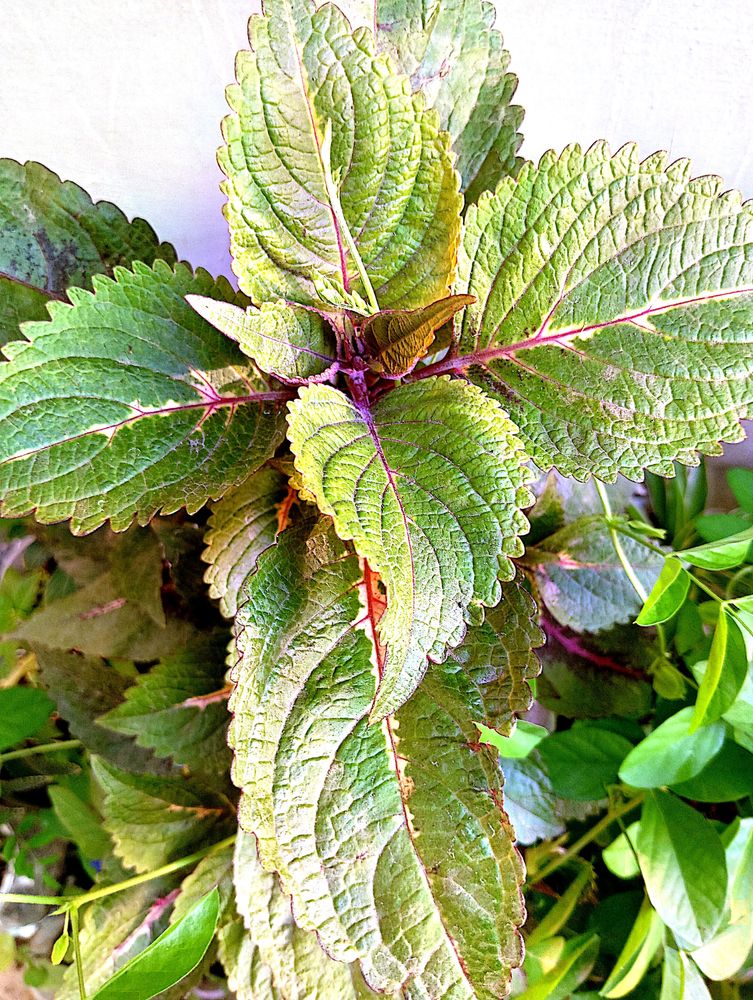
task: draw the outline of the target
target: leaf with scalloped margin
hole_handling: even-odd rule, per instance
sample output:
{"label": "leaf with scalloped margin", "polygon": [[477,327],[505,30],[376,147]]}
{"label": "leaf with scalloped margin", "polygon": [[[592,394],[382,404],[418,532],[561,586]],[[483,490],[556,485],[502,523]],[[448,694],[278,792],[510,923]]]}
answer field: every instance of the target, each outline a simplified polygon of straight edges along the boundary
{"label": "leaf with scalloped margin", "polygon": [[[422,96],[412,94],[407,78],[396,76],[388,58],[375,52],[374,38],[366,28],[352,33],[346,19],[333,4],[316,11],[309,0],[267,0],[265,16],[253,16],[248,24],[252,51],[239,52],[236,63],[237,83],[227,89],[232,113],[222,123],[226,145],[220,151],[234,264],[241,288],[257,302],[282,299],[310,305],[323,301],[362,307],[365,290],[347,245],[344,217],[382,308],[415,308],[447,295],[454,275],[459,234],[461,199],[446,136],[439,132],[436,112],[425,110]],[[333,202],[331,181],[339,187],[339,207]],[[331,128],[331,150],[325,142],[328,124]]]}
{"label": "leaf with scalloped margin", "polygon": [[287,493],[287,478],[275,468],[263,467],[213,505],[204,539],[206,546],[202,559],[209,564],[205,574],[210,596],[219,600],[221,613],[230,618],[235,615],[245,582],[254,571],[259,555],[275,542],[278,526],[278,510]]}
{"label": "leaf with scalloped margin", "polygon": [[524,109],[511,103],[517,87],[517,77],[508,71],[510,56],[503,46],[502,34],[494,28],[495,7],[484,0],[378,0],[343,0],[342,8],[355,24],[377,25],[378,47],[392,56],[399,69],[410,77],[412,88],[423,92],[429,105],[438,111],[441,127],[450,133],[467,201],[472,204],[486,188],[494,188],[501,178],[517,173],[523,161],[516,155],[522,139],[519,131]]}
{"label": "leaf with scalloped margin", "polygon": [[418,360],[424,357],[434,343],[436,334],[445,324],[449,324],[457,313],[474,300],[469,296],[449,296],[420,309],[405,311],[386,311],[378,313],[365,321],[359,332],[360,339],[364,344],[369,365],[372,370],[389,378],[402,376],[413,369]]}
{"label": "leaf with scalloped margin", "polygon": [[177,859],[205,844],[208,839],[218,839],[230,832],[229,805],[225,797],[183,779],[138,775],[121,770],[99,758],[92,757],[92,771],[104,793],[102,808],[105,829],[113,838],[116,856],[128,867],[138,872],[145,872]]}
{"label": "leaf with scalloped margin", "polygon": [[[490,701],[503,705],[521,683],[495,677],[495,664],[480,656],[431,665],[421,687],[399,712],[379,725],[368,724],[381,660],[369,621],[377,616],[378,590],[365,586],[361,564],[324,521],[312,529],[310,521],[288,528],[262,557],[248,585],[248,600],[236,618],[237,656],[230,740],[235,749],[234,780],[243,790],[239,815],[243,829],[255,832],[266,870],[279,871],[284,892],[292,894],[297,924],[316,931],[328,955],[344,962],[360,961],[366,982],[374,990],[404,990],[406,996],[484,1000],[505,995],[511,967],[520,962],[518,928],[524,917],[520,891],[522,867],[502,805],[497,754],[478,744],[475,720],[492,722],[504,729],[510,720],[487,715]],[[516,635],[510,664],[530,663]],[[508,659],[496,660],[496,673],[504,670]]]}
{"label": "leaf with scalloped margin", "polygon": [[92,288],[92,276],[101,272],[111,276],[116,265],[129,265],[136,260],[151,264],[158,258],[173,264],[177,258],[172,245],[160,242],[148,223],[138,218],[130,222],[116,206],[106,202],[94,202],[82,188],[70,181],[65,181],[42,165],[32,161],[21,164],[11,159],[0,159],[0,345],[21,336],[19,323],[47,318],[46,304],[52,299],[61,299],[69,286]]}
{"label": "leaf with scalloped margin", "polygon": [[109,519],[115,530],[126,528],[136,516],[143,525],[160,509],[170,513],[185,505],[191,513],[222,494],[270,456],[283,436],[284,422],[258,380],[253,385],[243,355],[184,302],[186,293],[232,298],[234,294],[225,279],[214,280],[205,272],[157,262],[154,269],[137,263],[132,272],[117,268],[115,282],[100,275],[94,278],[95,294],[71,288],[71,306],[53,302],[50,321],[25,326],[26,341],[11,341],[3,350],[10,361],[0,366],[0,491],[2,516],[33,515],[46,523],[70,518],[73,532],[89,532]]}
{"label": "leaf with scalloped margin", "polygon": [[224,968],[228,981],[228,986],[237,1000],[282,1000],[280,993],[276,990],[272,981],[272,972],[262,961],[258,948],[248,934],[240,917],[236,917],[219,928],[217,937],[218,943],[218,957]]}
{"label": "leaf with scalloped margin", "polygon": [[230,765],[226,742],[227,716],[227,691],[223,694],[227,637],[223,629],[211,634],[199,636],[189,645],[138,676],[136,683],[127,689],[122,703],[98,719],[99,723],[116,732],[135,737],[137,745],[153,750],[157,757],[171,757],[177,766],[187,767],[191,772],[207,772],[217,785]]}
{"label": "leaf with scalloped margin", "polygon": [[687,160],[667,165],[667,156],[659,152],[640,163],[635,146],[625,146],[611,157],[604,142],[583,153],[576,145],[522,169],[516,181],[508,179],[468,211],[456,291],[474,294],[478,301],[463,314],[457,370],[467,366],[470,377],[501,401],[518,426],[531,457],[542,470],[555,466],[565,475],[613,481],[617,473],[640,480],[644,469],[672,476],[672,460],[697,465],[697,454],[720,454],[720,441],[741,439],[740,419],[751,411],[753,390],[753,203],[742,204],[737,192],[722,193],[721,181],[714,177],[691,178]]}
{"label": "leaf with scalloped margin", "polygon": [[363,981],[357,966],[349,966],[336,961],[326,955],[312,932],[300,929],[292,917],[290,899],[281,892],[275,875],[264,870],[258,860],[256,841],[253,836],[239,831],[235,849],[234,876],[237,904],[250,938],[259,949],[261,960],[271,969],[274,985],[287,1000],[353,1000],[377,996]]}
{"label": "leaf with scalloped margin", "polygon": [[523,551],[518,536],[528,525],[520,509],[533,500],[525,485],[530,477],[514,428],[502,409],[474,386],[440,377],[397,388],[371,407],[367,401],[356,403],[331,386],[307,386],[290,406],[289,441],[304,485],[316,498],[320,510],[332,516],[339,536],[352,542],[386,586],[387,609],[379,625],[380,640],[387,646],[386,662],[372,716],[376,721],[395,710],[413,693],[426,670],[427,659],[440,660],[463,639],[469,621],[479,620],[483,606],[494,606],[500,598],[500,579],[515,575],[510,557]]}
{"label": "leaf with scalloped margin", "polygon": [[255,361],[261,370],[287,381],[305,380],[324,373],[336,361],[336,348],[334,330],[322,314],[311,309],[283,302],[267,302],[258,307],[248,306],[245,310],[235,304],[192,295],[186,298],[200,315],[226,336],[238,343],[241,350]]}
{"label": "leaf with scalloped margin", "polygon": [[[642,603],[626,574],[616,553],[607,523],[602,514],[579,518],[526,551],[526,563],[533,566],[538,592],[544,605],[558,622],[578,632],[597,632],[615,625],[634,621],[641,609]],[[664,565],[664,557],[631,538],[622,537],[620,541],[630,562],[646,591],[650,592]]]}

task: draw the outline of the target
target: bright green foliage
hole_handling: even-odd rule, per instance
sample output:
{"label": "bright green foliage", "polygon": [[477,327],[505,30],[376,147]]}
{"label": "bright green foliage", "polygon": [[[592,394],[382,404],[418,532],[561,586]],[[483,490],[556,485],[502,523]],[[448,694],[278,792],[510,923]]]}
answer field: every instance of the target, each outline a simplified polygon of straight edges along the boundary
{"label": "bright green foliage", "polygon": [[254,571],[259,554],[275,542],[278,525],[278,507],[285,497],[287,483],[284,475],[271,467],[266,467],[229,492],[213,506],[205,541],[207,545],[203,558],[210,564],[205,576],[211,596],[219,600],[222,613],[232,618],[238,609],[238,598],[243,592],[245,582]]}
{"label": "bright green foliage", "polygon": [[378,45],[392,56],[398,68],[410,77],[413,88],[422,92],[439,114],[441,127],[449,132],[468,201],[473,202],[483,190],[494,187],[502,177],[516,172],[522,162],[515,156],[522,137],[517,131],[523,118],[523,109],[510,104],[517,85],[517,77],[507,72],[509,57],[499,32],[493,29],[495,14],[493,5],[482,0],[450,0],[426,4],[411,0],[346,0],[343,8],[351,18],[370,27],[376,25]]}
{"label": "bright green foliage", "polygon": [[249,306],[244,310],[238,305],[198,296],[189,296],[188,301],[204,318],[226,336],[237,342],[242,351],[254,360],[257,366],[264,372],[273,374],[286,381],[303,380],[321,374],[335,362],[334,330],[326,319],[314,310],[282,302],[263,303],[260,308]]}
{"label": "bright green foliage", "polygon": [[62,298],[70,286],[91,288],[93,275],[104,273],[112,276],[115,266],[127,266],[137,259],[151,265],[157,258],[175,264],[175,250],[168,244],[160,243],[150,226],[142,218],[129,222],[119,209],[107,202],[94,203],[86,192],[71,181],[62,182],[58,176],[40,164],[30,161],[24,164],[8,159],[0,159],[0,338],[0,344],[19,337],[19,323],[47,319],[47,302]]}
{"label": "bright green foliage", "polygon": [[753,210],[734,193],[723,194],[720,179],[706,176],[692,181],[686,160],[668,166],[665,154],[657,154],[640,163],[635,146],[625,146],[612,157],[603,143],[584,153],[575,145],[558,156],[546,153],[538,167],[525,165],[517,181],[507,180],[468,211],[456,291],[476,295],[477,303],[465,311],[460,342],[475,381],[502,401],[517,425],[536,464],[582,478],[592,475],[611,481],[618,472],[639,479],[644,468],[671,475],[673,459],[694,465],[697,453],[718,454],[720,440],[738,440],[742,434],[739,422],[753,400],[753,353],[748,336],[753,299]]}
{"label": "bright green foliage", "polygon": [[[595,515],[578,519],[551,535],[527,552],[527,559],[534,563],[536,583],[542,602],[557,621],[578,631],[597,631],[635,619],[640,609],[640,600],[621,566],[603,516]],[[631,539],[624,539],[624,547],[639,579],[647,590],[651,589],[663,566],[663,558]]]}
{"label": "bright green foliage", "polygon": [[[327,953],[342,961],[360,960],[366,980],[374,990],[397,990],[411,969],[418,969],[408,995],[417,997],[433,983],[436,996],[493,997],[501,988],[518,949],[512,929],[521,919],[518,895],[519,863],[499,808],[500,778],[491,753],[471,746],[476,738],[473,718],[485,717],[484,688],[490,681],[488,662],[478,671],[452,660],[431,668],[419,692],[391,719],[369,726],[368,717],[377,682],[368,622],[380,597],[367,591],[365,609],[359,596],[360,565],[327,528],[304,523],[288,530],[262,559],[248,589],[250,601],[239,614],[231,742],[236,750],[235,780],[243,789],[241,822],[256,833],[263,866],[279,872],[284,890],[292,894],[298,925],[316,930]],[[333,826],[323,818],[341,814],[350,818],[346,826]],[[489,980],[487,971],[496,968],[495,982]]]}
{"label": "bright green foliage", "polygon": [[[86,292],[71,293],[74,305],[52,307],[53,321],[25,328],[28,339],[5,346],[11,361],[0,369],[0,490],[4,515],[22,515],[34,508],[37,519],[46,523],[70,517],[73,531],[88,531],[109,520],[116,529],[126,528],[136,514],[143,524],[160,509],[172,511],[184,505],[193,511],[226,490],[269,456],[283,431],[270,404],[254,398],[261,386],[250,387],[233,366],[243,367],[240,355],[182,300],[189,291],[218,296],[232,294],[228,285],[180,265],[174,270],[159,262],[153,270],[137,264],[134,272],[117,271],[117,281],[95,278],[96,297]],[[240,397],[251,404],[242,406],[233,401]]]}
{"label": "bright green foliage", "polygon": [[446,137],[438,131],[436,113],[425,110],[422,95],[412,96],[407,79],[396,75],[388,59],[376,54],[373,36],[364,29],[351,34],[347,20],[333,4],[316,11],[311,0],[268,0],[265,17],[252,17],[248,28],[252,51],[240,52],[236,64],[238,83],[227,90],[232,113],[222,124],[227,145],[220,152],[235,268],[242,289],[258,301],[290,300],[308,305],[322,301],[359,307],[367,292],[348,244],[351,236],[382,308],[414,308],[447,295],[454,273],[461,204]]}
{"label": "bright green foliage", "polygon": [[[478,618],[478,606],[497,604],[500,594],[499,577],[509,578],[514,572],[507,556],[520,554],[518,535],[527,523],[518,509],[530,502],[525,471],[519,467],[520,447],[505,413],[473,388],[444,378],[427,380],[391,392],[372,409],[329,386],[308,386],[291,406],[289,440],[305,487],[314,494],[321,510],[333,517],[339,537],[353,540],[357,551],[386,583],[387,609],[379,624],[379,639],[388,649],[373,717],[379,720],[399,707],[416,688],[426,668],[427,658],[438,662],[462,639],[468,619]],[[442,516],[452,510],[452,520]]]}

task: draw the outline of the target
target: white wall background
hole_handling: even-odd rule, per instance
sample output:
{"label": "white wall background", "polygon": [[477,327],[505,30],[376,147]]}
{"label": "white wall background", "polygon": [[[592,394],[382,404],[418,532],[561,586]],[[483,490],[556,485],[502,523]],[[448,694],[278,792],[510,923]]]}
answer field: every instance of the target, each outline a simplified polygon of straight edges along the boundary
{"label": "white wall background", "polygon": [[[220,141],[219,122],[225,111],[224,85],[232,79],[234,52],[247,44],[245,30],[248,14],[259,8],[257,0],[0,0],[0,156],[40,160],[63,176],[77,181],[97,199],[113,200],[129,215],[142,215],[193,264],[229,274],[229,261],[214,152]],[[607,138],[614,147],[634,138],[646,154],[666,147],[674,157],[691,156],[696,173],[715,172],[753,198],[753,1],[742,0],[497,0],[500,23],[520,81],[518,100],[526,107],[524,155],[536,159],[546,148]]]}

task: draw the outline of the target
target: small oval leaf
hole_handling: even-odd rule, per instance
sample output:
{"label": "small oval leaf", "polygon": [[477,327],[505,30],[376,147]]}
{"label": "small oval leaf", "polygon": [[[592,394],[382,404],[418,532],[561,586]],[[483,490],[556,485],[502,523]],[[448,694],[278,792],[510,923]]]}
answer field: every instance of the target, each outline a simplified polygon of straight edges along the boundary
{"label": "small oval leaf", "polygon": [[707,723],[716,721],[733,703],[747,676],[748,663],[745,642],[739,627],[724,605],[720,612],[705,671],[700,684],[691,726],[691,732]]}
{"label": "small oval leaf", "polygon": [[695,732],[691,731],[693,708],[688,706],[669,718],[630,751],[620,767],[619,776],[627,784],[640,788],[654,788],[687,780],[698,774],[720,749],[724,740],[725,730],[723,723],[716,722],[702,728]]}
{"label": "small oval leaf", "polygon": [[664,566],[636,621],[637,625],[646,626],[655,625],[671,619],[679,610],[683,604],[687,595],[691,580],[690,576],[675,557],[670,557],[665,560]]}
{"label": "small oval leaf", "polygon": [[93,1000],[148,1000],[172,986],[193,970],[203,957],[213,938],[219,913],[219,895],[216,887],[195,905],[185,916],[170,927],[149,946],[125,965],[94,994]]}
{"label": "small oval leaf", "polygon": [[749,551],[753,542],[753,528],[748,528],[733,535],[689,549],[678,552],[677,557],[690,564],[704,569],[719,570],[734,568],[747,560]]}

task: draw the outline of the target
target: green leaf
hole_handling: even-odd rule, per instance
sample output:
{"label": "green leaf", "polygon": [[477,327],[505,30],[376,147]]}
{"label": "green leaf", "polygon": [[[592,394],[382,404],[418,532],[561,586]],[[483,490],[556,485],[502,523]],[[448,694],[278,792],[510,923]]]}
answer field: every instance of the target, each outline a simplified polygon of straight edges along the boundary
{"label": "green leaf", "polygon": [[258,860],[255,838],[240,832],[235,853],[235,880],[237,900],[248,934],[259,950],[261,960],[271,969],[274,984],[281,995],[292,1000],[350,1000],[378,996],[364,984],[360,990],[353,979],[358,976],[357,968],[333,960],[322,949],[313,933],[299,928],[291,918],[291,900],[280,891],[276,876],[264,870]]}
{"label": "green leaf", "polygon": [[436,113],[426,110],[421,95],[412,95],[407,78],[395,76],[388,58],[376,54],[373,36],[363,28],[352,35],[347,19],[331,4],[315,12],[310,0],[269,0],[265,17],[253,16],[248,26],[252,51],[241,51],[236,60],[237,83],[227,89],[232,114],[222,123],[226,146],[220,150],[235,271],[241,287],[256,301],[288,300],[303,304],[330,303],[368,310],[363,297],[368,294],[348,240],[350,235],[382,308],[414,308],[447,296],[454,273],[461,202],[446,135],[439,133]]}
{"label": "green leaf", "polygon": [[664,926],[657,913],[646,898],[643,903],[623,949],[618,958],[606,982],[600,991],[601,995],[610,999],[623,997],[637,987],[647,972],[652,960],[662,941]]}
{"label": "green leaf", "polygon": [[707,543],[701,546],[683,550],[677,553],[677,558],[701,568],[712,570],[722,570],[736,567],[747,560],[753,541],[753,528],[748,528],[737,533],[716,541]]}
{"label": "green leaf", "polygon": [[656,728],[629,753],[619,770],[619,777],[626,783],[639,788],[655,788],[688,780],[698,774],[719,751],[724,740],[725,728],[722,722],[715,722],[698,729],[693,729],[692,722],[694,709],[688,706],[672,716]]}
{"label": "green leaf", "polygon": [[79,849],[84,860],[89,861],[98,860],[106,857],[111,853],[112,845],[109,837],[102,828],[102,820],[94,809],[70,788],[59,784],[48,788],[48,794],[54,810],[63,827]]}
{"label": "green leaf", "polygon": [[[283,891],[291,895],[298,926],[316,931],[327,954],[344,963],[358,959],[371,990],[398,991],[410,973],[415,991],[432,991],[436,997],[488,1000],[504,991],[510,968],[521,960],[516,929],[521,920],[520,863],[501,804],[500,776],[493,751],[478,745],[474,720],[485,717],[486,690],[495,688],[496,662],[481,657],[465,666],[457,656],[430,668],[418,692],[394,716],[377,725],[368,723],[381,656],[375,656],[370,620],[381,597],[371,581],[364,581],[359,564],[324,522],[315,529],[305,522],[284,531],[276,546],[262,555],[236,626],[238,650],[230,739],[235,751],[234,780],[244,789],[238,817],[244,829],[256,834],[262,866],[280,873]],[[363,587],[366,611],[358,595]]]}
{"label": "green leaf", "polygon": [[686,949],[699,946],[712,938],[723,916],[726,898],[727,873],[724,850],[716,830],[708,820],[695,810],[670,794],[650,791],[644,803],[638,834],[635,845],[648,896],[663,921],[672,931],[680,946]]}
{"label": "green leaf", "polygon": [[47,317],[46,305],[50,300],[60,299],[69,286],[92,288],[92,276],[101,273],[112,275],[115,266],[129,265],[137,259],[151,265],[157,258],[175,264],[175,250],[168,244],[160,243],[150,226],[142,219],[128,220],[119,209],[107,202],[94,203],[86,192],[71,181],[64,181],[41,164],[30,161],[23,165],[11,159],[0,159],[0,228],[4,235],[0,254],[0,344],[20,337],[19,324],[31,320],[43,320]]}
{"label": "green leaf", "polygon": [[175,764],[196,772],[207,772],[215,781],[228,769],[229,757],[226,743],[228,691],[224,689],[225,657],[228,636],[222,629],[197,639],[190,646],[157,664],[147,673],[139,675],[136,683],[125,692],[125,701],[99,719],[100,723],[117,732],[135,737],[138,745],[153,750],[158,757],[172,757]]}
{"label": "green leaf", "polygon": [[[143,941],[149,937],[143,933],[155,900],[168,895],[174,884],[171,880],[160,879],[126,889],[88,904],[82,911],[80,938],[83,973],[89,997],[123,966],[134,949],[144,946]],[[71,964],[66,970],[63,985],[56,993],[56,1000],[79,1000],[80,996],[75,965]]]}
{"label": "green leaf", "polygon": [[127,866],[140,873],[157,868],[190,852],[211,837],[221,837],[227,824],[227,803],[221,795],[193,786],[188,781],[131,774],[93,757],[92,770],[104,793],[103,812],[105,819],[104,827],[113,837],[116,855]]}
{"label": "green leaf", "polygon": [[534,748],[549,734],[544,727],[530,723],[524,720],[519,720],[513,733],[510,737],[503,736],[488,727],[478,723],[479,735],[479,742],[491,745],[496,748],[503,759],[519,759],[527,757]]}
{"label": "green leaf", "polygon": [[459,356],[444,363],[446,371],[467,369],[473,380],[504,401],[536,465],[545,470],[555,465],[563,474],[612,481],[618,472],[638,480],[646,469],[672,476],[674,460],[697,465],[697,454],[719,454],[721,440],[738,440],[753,397],[753,352],[747,335],[753,303],[753,209],[734,192],[723,193],[722,180],[707,176],[691,180],[687,160],[667,164],[667,155],[659,152],[640,163],[635,145],[626,145],[612,156],[603,142],[585,152],[573,145],[558,156],[546,152],[538,166],[525,164],[516,181],[507,179],[468,211],[455,292],[474,294],[478,301],[463,312]]}
{"label": "green leaf", "polygon": [[700,683],[691,728],[693,729],[718,719],[732,706],[747,676],[748,662],[745,641],[739,627],[724,605],[720,611],[706,667]]}
{"label": "green leaf", "polygon": [[119,594],[134,604],[158,625],[164,627],[166,623],[161,594],[163,571],[164,550],[158,538],[151,528],[128,530],[119,537],[114,549],[111,560],[111,568],[113,583]]}
{"label": "green leaf", "polygon": [[49,697],[41,690],[29,687],[14,687],[0,690],[0,750],[4,750],[33,736],[40,730],[49,717],[54,706]]}
{"label": "green leaf", "polygon": [[665,560],[663,568],[636,621],[637,625],[646,626],[655,625],[669,620],[677,613],[684,602],[690,586],[691,578],[677,558],[671,556]]}
{"label": "green leaf", "polygon": [[203,898],[214,889],[218,891],[219,903],[218,923],[223,924],[235,915],[235,902],[233,882],[233,845],[228,845],[205,856],[181,883],[179,892],[170,914],[170,925],[180,920]]}
{"label": "green leaf", "polygon": [[98,723],[98,717],[112,709],[122,701],[130,681],[111,665],[98,658],[35,646],[34,650],[43,683],[54,701],[59,713],[67,722],[73,735],[84,743],[89,751],[133,772],[169,773],[172,769],[169,762],[156,760],[153,755],[136,745],[132,739],[111,731]]}
{"label": "green leaf", "polygon": [[190,295],[186,299],[204,319],[238,344],[241,350],[252,359],[261,370],[284,380],[294,382],[320,375],[336,361],[335,331],[327,319],[313,310],[282,302],[263,302],[260,307],[248,306],[245,310],[231,302],[220,302],[213,299]]}
{"label": "green leaf", "polygon": [[731,490],[740,508],[747,513],[753,514],[753,470],[742,468],[734,468],[727,470],[726,477]]}
{"label": "green leaf", "polygon": [[711,996],[703,980],[691,958],[683,952],[665,945],[664,958],[662,973],[662,991],[659,1000],[711,1000]]}
{"label": "green leaf", "polygon": [[198,965],[212,940],[216,928],[219,906],[218,890],[213,890],[190,910],[183,918],[171,926],[147,948],[124,966],[94,994],[93,1000],[148,1000],[177,983]]}
{"label": "green leaf", "polygon": [[398,708],[418,686],[428,659],[439,661],[462,640],[468,620],[478,619],[482,605],[494,606],[500,598],[499,577],[510,578],[515,571],[508,557],[522,552],[518,536],[527,523],[519,509],[530,502],[520,448],[506,414],[471,386],[445,379],[428,380],[395,389],[371,408],[365,400],[355,403],[330,385],[307,386],[290,406],[289,439],[305,487],[315,496],[322,512],[332,516],[341,539],[352,539],[357,550],[386,586],[387,609],[379,624],[379,638],[388,650],[372,718],[378,720]]}
{"label": "green leaf", "polygon": [[[602,514],[580,518],[546,538],[536,546],[527,550],[526,561],[533,564],[539,594],[544,604],[558,622],[580,632],[596,632],[614,625],[634,620],[640,608],[640,601],[619,560],[607,525]],[[650,590],[659,575],[664,562],[661,556],[630,538],[624,537],[621,541],[626,554],[645,588]]]}
{"label": "green leaf", "polygon": [[242,593],[246,581],[254,571],[259,555],[275,541],[278,525],[278,509],[286,494],[287,478],[275,469],[264,467],[213,505],[204,539],[206,547],[202,558],[210,565],[205,574],[211,597],[219,600],[222,613],[227,617],[233,617],[238,607],[238,596]]}
{"label": "green leaf", "polygon": [[53,965],[60,965],[67,953],[71,940],[70,936],[64,931],[54,943],[51,952],[50,960]]}
{"label": "green leaf", "polygon": [[735,801],[753,794],[753,755],[731,740],[725,740],[719,752],[712,758],[697,775],[683,782],[670,784],[671,790],[676,794],[691,801],[717,803]]}
{"label": "green leaf", "polygon": [[117,269],[115,282],[98,275],[94,280],[95,294],[71,289],[72,306],[52,304],[50,322],[26,326],[27,341],[15,341],[5,347],[8,363],[0,366],[0,492],[5,517],[35,512],[37,520],[51,522],[70,518],[73,532],[89,532],[108,519],[117,531],[127,527],[135,516],[144,524],[160,509],[171,512],[184,505],[192,512],[233,486],[273,453],[283,434],[281,416],[250,372],[242,379],[232,366],[245,367],[240,352],[195,313],[183,299],[187,293],[232,297],[230,285],[180,264],[174,270],[158,260],[154,269],[135,263],[133,272]]}
{"label": "green leaf", "polygon": [[218,953],[228,978],[228,986],[238,1000],[282,1000],[280,993],[273,986],[271,969],[261,959],[259,949],[251,939],[241,920],[237,918],[219,929],[218,936]]}
{"label": "green leaf", "polygon": [[410,372],[419,360],[425,356],[434,343],[436,333],[460,311],[474,300],[469,296],[451,296],[419,309],[407,311],[386,311],[378,313],[365,321],[359,332],[371,370],[390,378],[397,378]]}
{"label": "green leaf", "polygon": [[609,870],[619,878],[627,880],[635,878],[640,872],[634,849],[635,838],[639,827],[639,822],[634,822],[602,851],[602,856],[604,863]]}
{"label": "green leaf", "polygon": [[28,644],[40,644],[65,650],[73,648],[86,655],[126,658],[147,661],[168,655],[184,645],[196,634],[188,622],[172,617],[163,629],[152,618],[146,617],[139,604],[128,601],[117,586],[113,573],[105,573],[87,586],[38,609],[14,630],[12,637]]}
{"label": "green leaf", "polygon": [[522,136],[518,133],[524,109],[511,104],[517,85],[517,78],[507,71],[510,57],[504,48],[501,34],[494,29],[495,12],[493,6],[480,0],[450,0],[431,6],[415,0],[349,0],[342,6],[352,21],[376,27],[378,46],[391,55],[399,69],[409,77],[414,90],[420,90],[439,114],[441,127],[450,133],[468,203],[474,201],[483,190],[495,187],[501,177],[516,173],[521,161],[516,155]]}
{"label": "green leaf", "polygon": [[738,830],[725,849],[728,873],[727,903],[729,912],[721,929],[710,942],[693,952],[692,957],[707,977],[716,981],[724,981],[732,978],[746,962],[753,944],[753,911],[750,905],[750,888],[753,881],[753,819],[745,818],[740,820]]}
{"label": "green leaf", "polygon": [[621,763],[633,747],[625,737],[601,727],[598,723],[576,721],[569,730],[552,733],[538,745],[538,752],[547,770],[554,791],[561,797],[578,800],[598,800],[606,797],[608,785],[616,782]]}
{"label": "green leaf", "polygon": [[702,539],[709,542],[713,542],[724,539],[746,530],[751,526],[751,517],[746,514],[739,514],[730,513],[726,514],[706,514],[698,517],[695,523],[695,528]]}
{"label": "green leaf", "polygon": [[517,995],[518,1000],[567,1000],[575,988],[587,978],[598,955],[599,937],[590,931],[567,940],[563,937],[549,939],[543,946],[549,951],[548,960],[553,966],[521,993]]}

